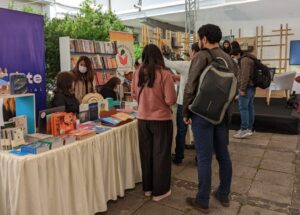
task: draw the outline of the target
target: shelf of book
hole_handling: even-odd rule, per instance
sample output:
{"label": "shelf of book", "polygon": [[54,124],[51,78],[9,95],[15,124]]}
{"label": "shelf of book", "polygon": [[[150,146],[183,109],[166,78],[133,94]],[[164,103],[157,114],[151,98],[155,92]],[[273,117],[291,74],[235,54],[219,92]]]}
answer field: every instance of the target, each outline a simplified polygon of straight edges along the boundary
{"label": "shelf of book", "polygon": [[115,56],[117,52],[117,47],[116,42],[109,42],[89,40],[73,39],[69,37],[60,37],[59,41],[60,51],[60,61],[61,71],[68,71],[72,70],[75,66],[79,58],[84,55],[88,56],[92,60],[92,65],[95,70],[116,71],[117,67],[116,57]]}
{"label": "shelf of book", "polygon": [[80,52],[70,52],[72,56],[73,55],[94,55],[109,56],[114,56],[117,54],[115,53],[112,54],[108,53],[94,53]]}

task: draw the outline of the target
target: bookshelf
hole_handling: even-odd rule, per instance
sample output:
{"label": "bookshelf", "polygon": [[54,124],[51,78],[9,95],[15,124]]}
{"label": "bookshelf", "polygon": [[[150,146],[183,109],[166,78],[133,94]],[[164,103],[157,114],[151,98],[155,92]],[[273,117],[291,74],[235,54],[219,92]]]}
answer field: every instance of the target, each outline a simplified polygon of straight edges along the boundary
{"label": "bookshelf", "polygon": [[72,39],[69,37],[59,37],[60,59],[60,63],[61,71],[71,71],[75,66],[80,56],[86,56],[90,58],[92,63],[93,68],[96,73],[96,80],[97,85],[103,84],[112,76],[116,76],[117,64],[116,60],[117,48],[116,42],[109,42],[89,40],[76,39]]}
{"label": "bookshelf", "polygon": [[27,118],[27,125],[28,133],[31,134],[32,134],[36,132],[36,123],[35,98],[35,94],[22,94],[18,95],[2,94],[1,96],[0,94],[0,99],[5,99],[14,98],[15,100],[16,116],[18,116],[25,115]]}

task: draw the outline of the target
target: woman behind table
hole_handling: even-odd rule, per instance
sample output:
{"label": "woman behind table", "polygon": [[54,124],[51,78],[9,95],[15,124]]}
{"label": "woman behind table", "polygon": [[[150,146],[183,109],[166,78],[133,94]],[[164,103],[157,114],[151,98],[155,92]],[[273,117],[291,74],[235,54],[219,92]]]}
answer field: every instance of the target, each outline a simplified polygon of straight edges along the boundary
{"label": "woman behind table", "polygon": [[80,103],[81,103],[83,98],[86,94],[94,92],[94,72],[93,72],[91,60],[87,57],[85,56],[81,56],[77,62],[77,63],[73,71],[73,72],[75,76],[75,96],[79,102]]}
{"label": "woman behind table", "polygon": [[54,97],[52,101],[52,106],[54,107],[65,106],[66,110],[66,112],[70,112],[78,114],[79,112],[79,103],[75,96],[75,75],[71,72],[60,72],[57,77],[57,81],[56,88],[54,92]]}
{"label": "woman behind table", "polygon": [[134,99],[138,100],[138,127],[139,143],[142,169],[143,189],[145,193],[145,196],[153,196],[153,201],[159,201],[171,194],[170,186],[171,178],[171,157],[172,133],[173,131],[171,105],[176,104],[176,94],[171,73],[165,69],[164,61],[161,53],[158,47],[152,44],[148,44],[144,49],[142,55],[142,63],[138,70],[134,73],[131,92]]}
{"label": "woman behind table", "polygon": [[110,98],[114,98],[112,99],[117,100],[117,91],[118,87],[121,83],[121,81],[120,79],[116,77],[112,77],[107,83],[103,85],[100,91],[100,94],[105,98],[103,99]]}

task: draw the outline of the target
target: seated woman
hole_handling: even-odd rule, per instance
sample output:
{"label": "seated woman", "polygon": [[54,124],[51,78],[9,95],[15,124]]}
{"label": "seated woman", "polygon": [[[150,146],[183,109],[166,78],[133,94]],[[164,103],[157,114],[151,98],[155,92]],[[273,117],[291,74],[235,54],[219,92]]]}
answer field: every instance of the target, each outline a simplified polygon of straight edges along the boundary
{"label": "seated woman", "polygon": [[110,98],[114,98],[112,99],[117,100],[117,93],[116,93],[118,85],[122,84],[121,83],[121,80],[119,78],[115,77],[114,77],[110,79],[107,83],[103,85],[100,91],[100,94],[105,98],[103,99]]}
{"label": "seated woman", "polygon": [[75,96],[75,75],[71,72],[60,72],[57,77],[57,81],[56,88],[54,92],[54,97],[52,101],[52,106],[55,107],[61,106],[65,106],[66,110],[66,112],[71,112],[77,114],[79,113],[79,103]]}

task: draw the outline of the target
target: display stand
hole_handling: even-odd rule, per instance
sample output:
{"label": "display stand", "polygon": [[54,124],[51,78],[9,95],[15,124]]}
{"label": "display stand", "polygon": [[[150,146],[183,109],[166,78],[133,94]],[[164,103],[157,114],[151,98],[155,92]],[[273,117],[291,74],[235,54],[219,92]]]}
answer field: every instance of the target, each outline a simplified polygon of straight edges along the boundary
{"label": "display stand", "polygon": [[[60,65],[61,71],[70,71],[73,69],[72,65],[76,64],[76,62],[80,56],[87,56],[91,59],[93,66],[93,71],[97,72],[96,85],[102,85],[112,76],[116,76],[117,67],[116,58],[116,49],[112,52],[105,49],[100,49],[104,51],[98,51],[101,46],[97,44],[115,44],[115,49],[116,47],[115,42],[108,42],[88,40],[72,39],[69,37],[59,37],[60,59]],[[78,43],[78,47],[75,47],[74,44],[76,42]]]}
{"label": "display stand", "polygon": [[20,116],[25,115],[27,118],[27,124],[28,134],[32,134],[36,132],[36,121],[35,116],[36,118],[35,111],[36,113],[35,106],[35,94],[28,94],[14,95],[10,95],[4,94],[6,95],[0,95],[0,98],[5,99],[11,98],[15,98],[16,108],[16,116]]}

